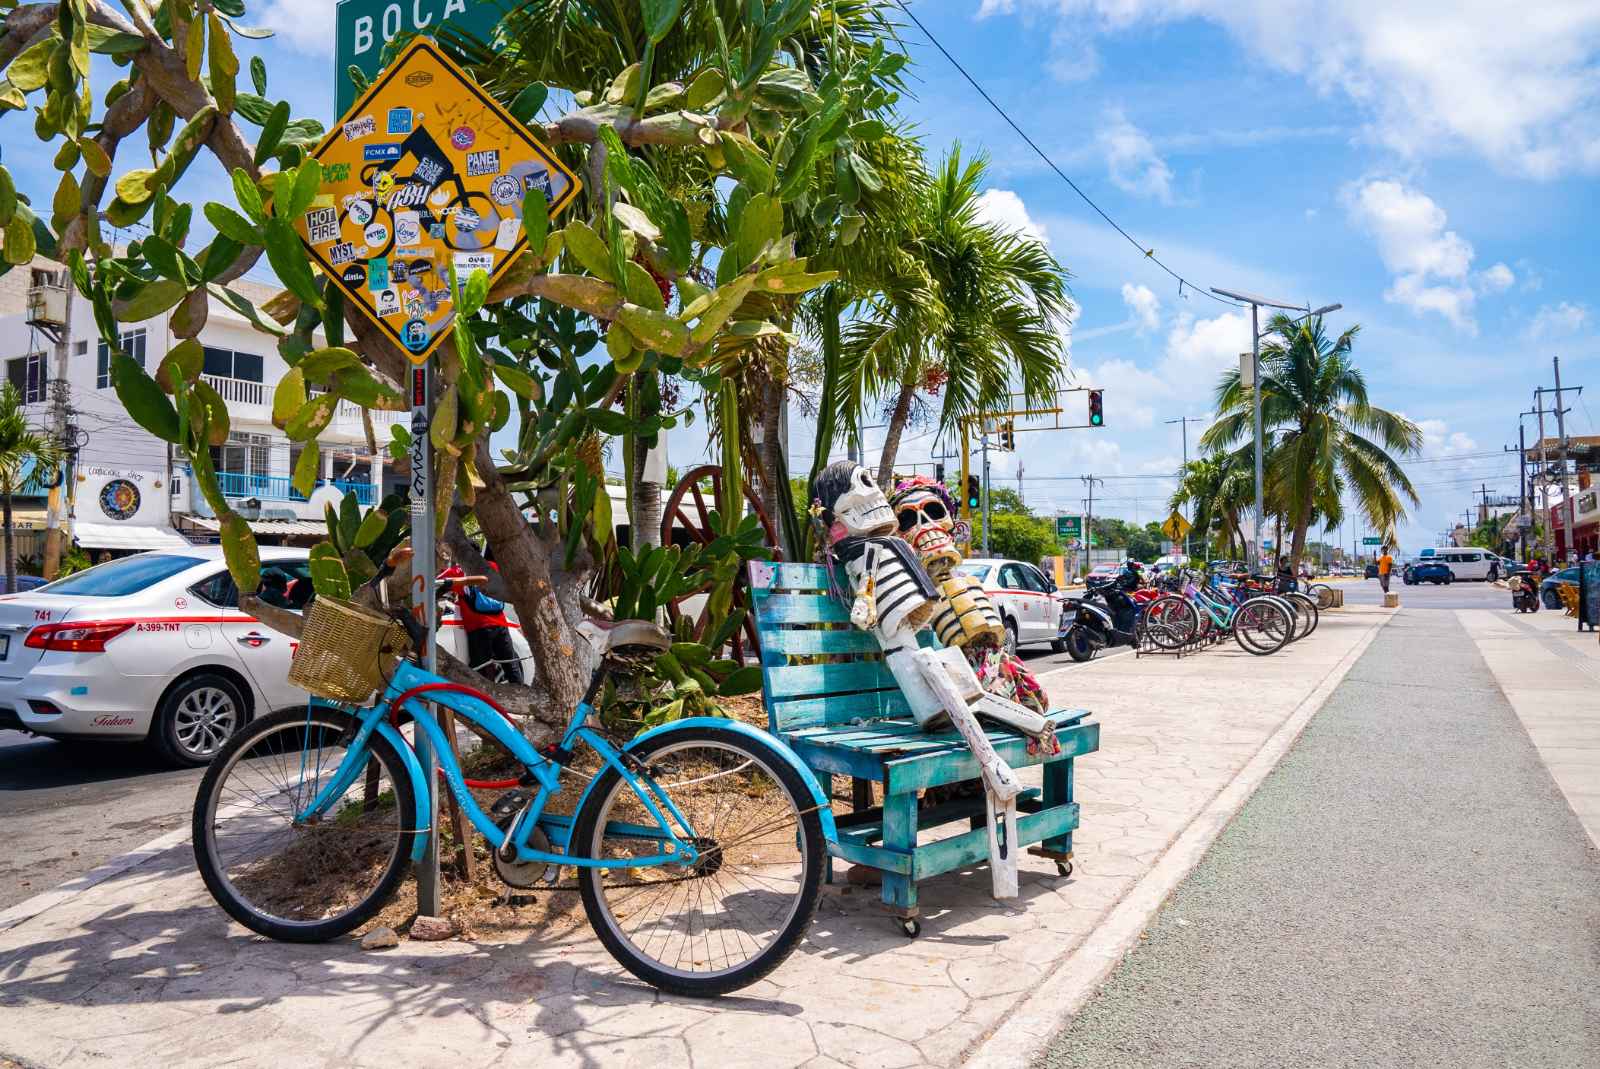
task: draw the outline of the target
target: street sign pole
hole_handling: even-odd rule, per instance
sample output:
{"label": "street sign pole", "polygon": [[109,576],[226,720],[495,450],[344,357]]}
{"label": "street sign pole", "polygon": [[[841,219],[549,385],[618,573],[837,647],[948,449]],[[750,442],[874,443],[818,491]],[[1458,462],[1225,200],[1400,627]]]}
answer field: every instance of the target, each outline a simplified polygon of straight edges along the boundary
{"label": "street sign pole", "polygon": [[[434,479],[429,431],[431,416],[431,359],[412,368],[410,511],[413,558],[412,592],[414,604],[421,608],[425,637],[424,666],[429,673],[437,673],[437,611],[436,586],[437,566],[433,517]],[[429,793],[430,813],[424,857],[417,868],[419,915],[436,916],[440,913],[438,818],[439,802],[436,771],[437,758],[423,730],[415,730],[414,744]]]}

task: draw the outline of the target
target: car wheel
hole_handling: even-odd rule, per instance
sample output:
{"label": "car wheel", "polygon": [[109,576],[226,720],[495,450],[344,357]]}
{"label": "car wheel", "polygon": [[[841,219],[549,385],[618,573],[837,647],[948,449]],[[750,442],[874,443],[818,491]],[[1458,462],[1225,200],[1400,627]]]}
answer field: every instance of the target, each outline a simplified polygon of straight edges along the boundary
{"label": "car wheel", "polygon": [[184,679],[166,695],[157,711],[152,736],[158,750],[170,763],[182,767],[196,767],[206,765],[245,723],[247,704],[236,682],[219,673],[201,672]]}
{"label": "car wheel", "polygon": [[1548,609],[1558,609],[1562,607],[1559,596],[1555,594],[1553,590],[1546,590],[1541,595],[1541,599],[1544,605]]}
{"label": "car wheel", "polygon": [[1013,621],[1007,620],[1004,625],[1006,630],[1005,645],[1005,649],[1006,653],[1012,656],[1016,656],[1018,649],[1018,643],[1017,626]]}
{"label": "car wheel", "polygon": [[1443,581],[1447,585],[1453,583],[1453,573],[1446,576]]}

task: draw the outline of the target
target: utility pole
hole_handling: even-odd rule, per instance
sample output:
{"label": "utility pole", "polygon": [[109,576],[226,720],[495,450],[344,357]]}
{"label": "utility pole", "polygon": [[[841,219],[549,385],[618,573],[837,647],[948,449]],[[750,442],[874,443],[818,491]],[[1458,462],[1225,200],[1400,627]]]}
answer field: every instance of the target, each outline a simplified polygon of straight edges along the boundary
{"label": "utility pole", "polygon": [[[1535,389],[1536,403],[1540,411],[1541,431],[1541,460],[1547,464],[1544,447],[1542,394],[1553,393],[1555,397],[1554,413],[1557,419],[1560,456],[1560,479],[1566,518],[1565,526],[1567,549],[1569,556],[1574,554],[1576,532],[1575,528],[1576,508],[1575,496],[1568,482],[1568,465],[1569,459],[1568,442],[1564,427],[1565,409],[1562,396],[1564,390],[1581,394],[1583,387],[1561,387],[1559,357],[1553,357],[1555,385],[1553,389],[1541,387]],[[1546,511],[1548,515],[1548,477],[1546,477]]]}
{"label": "utility pole", "polygon": [[[1164,421],[1165,425],[1180,424],[1182,429],[1183,455],[1183,462],[1185,469],[1189,461],[1187,442],[1187,422],[1203,422],[1203,418],[1183,416],[1178,419]],[[1186,558],[1190,555],[1189,537],[1186,533],[1183,543],[1183,551]],[[1182,475],[1181,471],[1179,477],[1181,482]]]}
{"label": "utility pole", "polygon": [[1019,456],[1017,475],[1019,504],[1025,504],[1024,495],[1024,466]]}
{"label": "utility pole", "polygon": [[[1542,404],[1541,389],[1535,389],[1535,413],[1538,417],[1540,466],[1538,476],[1539,487],[1541,499],[1540,516],[1549,522],[1548,458],[1547,454],[1544,421],[1545,410]],[[1547,559],[1553,550],[1553,542],[1548,546],[1541,540],[1540,547],[1541,552]],[[1546,536],[1551,537],[1551,533],[1547,527]]]}
{"label": "utility pole", "polygon": [[[47,385],[51,399],[49,435],[63,450],[73,444],[67,441],[67,427],[70,398],[69,355],[73,331],[72,326],[73,301],[76,287],[66,278],[67,267],[62,265],[61,276],[65,294],[63,324],[53,332],[54,349]],[[63,550],[63,530],[69,486],[68,479],[74,477],[63,462],[55,484],[48,492],[46,533],[41,572],[44,578],[53,580],[57,575]]]}
{"label": "utility pole", "polygon": [[[1519,520],[1525,514],[1531,523],[1531,506],[1527,476],[1525,429],[1522,419],[1529,413],[1519,413],[1519,444],[1517,451],[1519,466]],[[1529,558],[1528,547],[1528,532],[1530,528],[1521,527],[1519,521],[1518,539],[1522,563],[1526,564]],[[1503,447],[1503,451],[1510,451],[1511,446]]]}
{"label": "utility pole", "polygon": [[1479,515],[1478,524],[1481,526],[1487,523],[1489,517],[1488,513],[1487,498],[1491,491],[1487,488],[1486,484],[1480,483],[1480,491],[1472,491],[1473,495],[1480,496]]}
{"label": "utility pole", "polygon": [[981,497],[983,530],[982,549],[984,557],[989,557],[991,541],[991,510],[989,445],[988,428],[980,425],[980,432],[982,476]]}
{"label": "utility pole", "polygon": [[1092,532],[1093,510],[1093,491],[1096,483],[1104,484],[1104,480],[1089,474],[1079,478],[1088,486],[1088,493],[1084,532],[1084,536],[1086,548],[1086,559],[1090,568],[1094,566],[1092,551],[1094,547],[1094,541]]}

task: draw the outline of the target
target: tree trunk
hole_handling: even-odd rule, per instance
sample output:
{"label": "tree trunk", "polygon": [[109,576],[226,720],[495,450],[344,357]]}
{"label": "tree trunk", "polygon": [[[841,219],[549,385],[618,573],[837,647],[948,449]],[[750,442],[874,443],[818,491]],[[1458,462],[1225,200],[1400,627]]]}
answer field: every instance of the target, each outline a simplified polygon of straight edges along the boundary
{"label": "tree trunk", "polygon": [[761,465],[761,502],[769,517],[781,517],[782,497],[788,494],[786,467],[782,462],[781,420],[785,386],[777,378],[769,376],[763,380],[761,388],[759,423],[762,433],[762,439],[757,449]]}
{"label": "tree trunk", "polygon": [[13,505],[12,494],[7,490],[0,498],[0,510],[3,510],[3,543],[5,578],[5,591],[8,595],[16,592],[16,569],[13,521]]}
{"label": "tree trunk", "polygon": [[1298,562],[1305,548],[1307,530],[1309,526],[1312,509],[1312,503],[1308,500],[1300,516],[1296,518],[1293,531],[1292,562]]}
{"label": "tree trunk", "polygon": [[886,438],[879,464],[878,483],[886,492],[890,489],[897,454],[903,432],[909,418],[916,388],[915,381],[902,383],[886,432]]}

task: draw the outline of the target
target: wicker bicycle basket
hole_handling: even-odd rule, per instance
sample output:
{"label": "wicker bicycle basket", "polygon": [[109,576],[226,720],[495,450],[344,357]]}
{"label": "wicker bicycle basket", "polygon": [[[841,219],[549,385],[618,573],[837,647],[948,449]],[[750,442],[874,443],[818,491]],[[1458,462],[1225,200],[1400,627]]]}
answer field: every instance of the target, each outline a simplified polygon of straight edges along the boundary
{"label": "wicker bicycle basket", "polygon": [[345,601],[319,595],[308,607],[305,626],[286,681],[321,698],[344,702],[362,702],[384,683],[379,670],[382,654],[403,654],[410,644],[402,624],[380,614]]}

